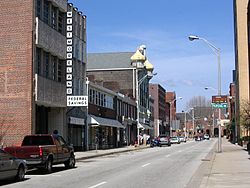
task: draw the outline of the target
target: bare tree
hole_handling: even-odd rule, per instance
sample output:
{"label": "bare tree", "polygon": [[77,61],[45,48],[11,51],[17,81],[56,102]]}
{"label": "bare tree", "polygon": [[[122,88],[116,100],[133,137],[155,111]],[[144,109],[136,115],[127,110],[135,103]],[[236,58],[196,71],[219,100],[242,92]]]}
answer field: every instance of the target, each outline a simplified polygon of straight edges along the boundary
{"label": "bare tree", "polygon": [[210,107],[211,105],[211,101],[209,100],[204,96],[195,96],[189,100],[186,105],[187,110],[188,108],[199,107]]}
{"label": "bare tree", "polygon": [[240,115],[240,122],[241,126],[243,126],[247,132],[246,135],[247,136],[249,135],[250,129],[250,102],[248,101],[243,101],[241,106]]}

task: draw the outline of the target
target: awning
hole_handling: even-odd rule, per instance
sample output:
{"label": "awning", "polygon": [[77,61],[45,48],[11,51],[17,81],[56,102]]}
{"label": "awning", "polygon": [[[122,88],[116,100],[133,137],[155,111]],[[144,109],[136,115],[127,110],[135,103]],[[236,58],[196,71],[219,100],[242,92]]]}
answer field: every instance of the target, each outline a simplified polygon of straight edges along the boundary
{"label": "awning", "polygon": [[152,130],[154,128],[148,125],[139,123],[137,127],[140,129],[147,129],[145,130],[151,129]]}
{"label": "awning", "polygon": [[120,128],[124,128],[126,127],[119,122],[119,121],[112,119],[99,117],[92,115],[88,115],[88,124],[94,127],[95,126],[107,126]]}

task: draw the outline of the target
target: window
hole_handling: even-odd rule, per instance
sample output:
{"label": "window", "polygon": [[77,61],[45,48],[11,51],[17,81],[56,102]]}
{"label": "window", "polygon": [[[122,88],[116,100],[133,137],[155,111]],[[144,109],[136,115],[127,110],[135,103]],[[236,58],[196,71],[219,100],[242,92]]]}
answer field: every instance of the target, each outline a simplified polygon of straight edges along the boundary
{"label": "window", "polygon": [[36,15],[40,20],[41,18],[41,0],[36,0]]}
{"label": "window", "polygon": [[111,96],[106,95],[105,97],[106,105],[105,107],[112,109],[113,109],[113,97]]}
{"label": "window", "polygon": [[43,16],[43,21],[48,24],[49,24],[49,1],[48,0],[44,0]]}
{"label": "window", "polygon": [[40,48],[36,48],[36,72],[39,76],[41,73],[41,49]]}
{"label": "window", "polygon": [[51,61],[52,59],[51,63],[52,67],[52,78],[53,80],[57,80],[57,57],[56,56],[52,56]]}
{"label": "window", "polygon": [[79,91],[78,79],[76,78],[74,78],[73,81],[73,86],[74,90],[73,94],[76,95],[78,95]]}
{"label": "window", "polygon": [[51,21],[51,25],[53,29],[57,29],[57,8],[53,6],[52,6]]}
{"label": "window", "polygon": [[93,99],[92,98],[92,91],[94,90],[90,89],[88,94],[89,96],[89,101],[91,104]]}
{"label": "window", "polygon": [[92,101],[93,99],[92,103],[95,104],[96,98],[95,90],[93,90],[92,97]]}
{"label": "window", "polygon": [[49,53],[48,52],[44,52],[44,67],[45,65],[44,72],[44,76],[47,78],[49,78],[50,75],[49,74],[50,69],[49,68]]}
{"label": "window", "polygon": [[98,97],[97,95],[98,100],[97,105],[101,106],[100,105],[101,94],[102,93],[98,92]]}
{"label": "window", "polygon": [[62,82],[62,70],[63,64],[63,60],[59,60],[57,70],[57,75],[58,79],[57,77],[58,81],[58,82]]}
{"label": "window", "polygon": [[64,34],[63,30],[63,26],[64,26],[63,22],[64,18],[63,20],[64,15],[63,12],[59,11],[58,20],[58,32],[61,32],[59,33]]}

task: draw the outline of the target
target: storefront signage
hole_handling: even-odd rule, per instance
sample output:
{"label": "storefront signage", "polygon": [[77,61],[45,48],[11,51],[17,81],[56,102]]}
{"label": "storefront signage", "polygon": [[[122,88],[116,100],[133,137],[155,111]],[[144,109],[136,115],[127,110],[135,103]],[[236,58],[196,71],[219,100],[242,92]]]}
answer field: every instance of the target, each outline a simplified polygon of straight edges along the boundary
{"label": "storefront signage", "polygon": [[75,96],[69,95],[71,96],[67,96],[67,106],[88,106],[88,96]]}
{"label": "storefront signage", "polygon": [[79,125],[85,125],[85,119],[73,117],[70,117],[69,122],[70,124]]}
{"label": "storefront signage", "polygon": [[88,96],[74,96],[73,89],[73,12],[68,10],[67,15],[66,34],[66,77],[66,84],[67,90],[66,88],[67,100],[67,106],[73,107],[73,106],[77,107],[84,106],[88,106]]}

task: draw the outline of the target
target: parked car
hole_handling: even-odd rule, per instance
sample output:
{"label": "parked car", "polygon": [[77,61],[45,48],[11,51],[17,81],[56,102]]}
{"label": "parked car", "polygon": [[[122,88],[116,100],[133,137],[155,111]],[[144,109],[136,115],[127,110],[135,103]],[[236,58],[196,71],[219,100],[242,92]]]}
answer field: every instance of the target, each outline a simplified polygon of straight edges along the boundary
{"label": "parked car", "polygon": [[169,137],[165,135],[160,135],[160,137],[159,135],[157,139],[159,140],[159,146],[161,147],[163,145],[171,146],[171,143]]}
{"label": "parked car", "polygon": [[211,137],[207,134],[204,134],[204,138],[205,140],[209,140],[210,138]]}
{"label": "parked car", "polygon": [[52,166],[55,164],[64,164],[66,168],[73,168],[75,165],[75,157],[73,147],[66,143],[64,139],[60,136],[49,135],[43,134],[37,135],[28,135],[24,137],[23,141],[21,146],[9,147],[4,148],[5,151],[13,155],[18,158],[26,160],[28,168],[45,168],[48,173],[52,172]]}
{"label": "parked car", "polygon": [[180,144],[180,141],[178,137],[176,136],[172,137],[170,137],[170,140],[171,144]]}
{"label": "parked car", "polygon": [[171,146],[171,143],[169,137],[165,135],[161,135],[152,140],[150,145],[152,146],[150,147],[159,146],[160,147],[164,145]]}
{"label": "parked car", "polygon": [[24,180],[27,169],[26,161],[24,160],[19,159],[13,156],[1,149],[0,150],[0,180],[10,179],[12,178],[16,180],[16,181],[20,181]]}
{"label": "parked car", "polygon": [[186,137],[184,136],[180,136],[178,137],[180,141],[181,142],[186,142]]}

